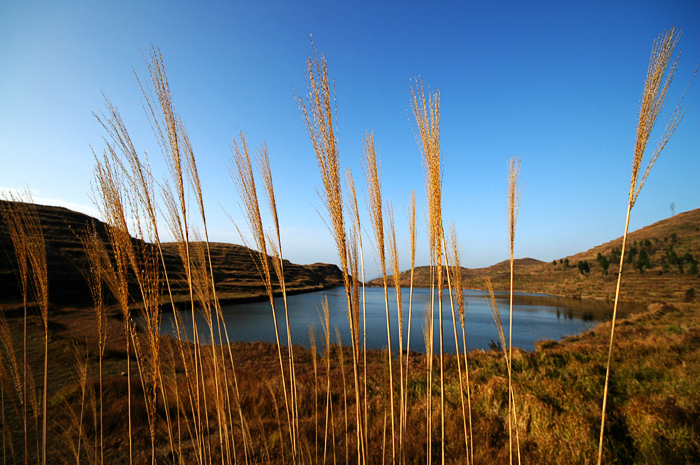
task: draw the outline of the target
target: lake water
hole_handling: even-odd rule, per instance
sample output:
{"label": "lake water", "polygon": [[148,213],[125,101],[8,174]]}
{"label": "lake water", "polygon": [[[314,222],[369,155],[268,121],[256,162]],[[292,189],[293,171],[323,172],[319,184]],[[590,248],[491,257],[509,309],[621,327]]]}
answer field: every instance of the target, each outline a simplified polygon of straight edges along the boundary
{"label": "lake water", "polygon": [[[532,351],[536,341],[548,339],[559,340],[564,337],[581,333],[610,317],[612,310],[612,302],[586,301],[534,294],[516,293],[514,297],[513,326],[513,346]],[[350,337],[344,288],[340,287],[323,291],[289,296],[288,301],[293,344],[309,348],[309,326],[314,324],[318,345],[323,340],[321,311],[323,298],[329,299],[331,334],[335,342],[335,326],[339,328],[343,344],[350,345]],[[275,342],[274,324],[269,301],[224,306],[222,310],[231,342],[242,341],[250,342],[261,341]],[[464,291],[467,305],[465,323],[468,349],[487,349],[499,339],[485,291]],[[383,288],[366,288],[367,348],[387,348],[386,313]],[[430,289],[414,289],[411,328],[411,351],[425,352],[423,330],[425,313],[430,311]],[[449,296],[446,292],[443,298],[443,320],[445,352],[455,353],[455,345]],[[394,290],[389,290],[389,308],[392,332],[392,350],[396,351],[398,347],[397,311]],[[507,340],[508,336],[509,301],[507,292],[496,292],[496,299]],[[276,307],[280,337],[285,345],[287,340],[283,301],[278,297]],[[409,289],[402,289],[404,320],[404,346],[408,329]],[[172,316],[163,315],[162,331],[174,335]],[[203,318],[197,317],[202,342],[210,342]],[[436,333],[434,349],[439,350],[437,331],[439,327],[439,317],[436,303],[434,319]],[[623,315],[635,310],[635,306],[622,306],[618,310]],[[191,334],[191,318],[184,312],[185,325]],[[458,314],[456,317],[461,349],[461,328]]]}

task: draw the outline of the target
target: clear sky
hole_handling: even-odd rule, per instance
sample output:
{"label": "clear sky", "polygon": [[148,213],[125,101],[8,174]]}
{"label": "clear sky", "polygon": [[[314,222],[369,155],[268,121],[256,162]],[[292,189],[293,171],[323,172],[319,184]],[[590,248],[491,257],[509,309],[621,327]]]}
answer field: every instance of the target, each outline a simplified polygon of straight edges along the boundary
{"label": "clear sky", "polygon": [[[341,166],[352,168],[357,186],[364,186],[361,163],[363,134],[372,130],[380,153],[385,198],[393,202],[401,246],[407,242],[406,209],[411,189],[415,188],[421,213],[425,204],[421,156],[414,138],[409,106],[411,81],[417,76],[441,94],[441,142],[444,164],[444,220],[454,221],[462,242],[464,267],[486,267],[507,258],[506,193],[508,159],[522,156],[523,194],[516,237],[516,256],[550,261],[588,249],[623,234],[638,105],[654,38],[670,25],[682,29],[682,57],[666,110],[659,120],[659,133],[700,60],[700,4],[697,0],[550,2],[405,1],[399,2],[268,1],[166,2],[144,1],[56,1],[0,1],[0,190],[30,188],[37,202],[55,204],[94,214],[91,198],[93,159],[91,148],[102,151],[104,132],[92,114],[104,110],[103,92],[119,109],[140,153],[148,153],[160,178],[164,175],[159,149],[141,107],[143,99],[133,73],[147,77],[143,55],[153,46],[161,50],[178,112],[188,128],[200,169],[213,241],[241,242],[224,210],[242,222],[238,197],[228,172],[232,138],[244,130],[252,147],[267,142],[279,205],[285,257],[297,263],[338,262],[333,242],[317,210],[323,206],[316,193],[321,182],[313,151],[293,95],[306,95],[305,60],[311,54],[310,33],[319,52],[325,53],[337,93]],[[686,97],[687,114],[653,170],[632,214],[632,230],[669,217],[674,202],[676,213],[700,207],[700,80],[695,80]],[[420,212],[418,264],[427,264],[425,223]],[[402,255],[402,268],[408,268],[408,256]]]}

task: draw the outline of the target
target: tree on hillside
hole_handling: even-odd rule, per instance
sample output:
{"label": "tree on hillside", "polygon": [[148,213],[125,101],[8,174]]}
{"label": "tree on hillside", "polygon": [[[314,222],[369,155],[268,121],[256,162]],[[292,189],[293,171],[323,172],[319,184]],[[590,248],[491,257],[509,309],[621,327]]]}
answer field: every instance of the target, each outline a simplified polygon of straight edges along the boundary
{"label": "tree on hillside", "polygon": [[665,261],[671,265],[675,265],[678,259],[678,257],[674,250],[672,244],[667,250],[663,258]]}
{"label": "tree on hillside", "polygon": [[589,263],[585,260],[578,262],[578,269],[581,275],[586,275],[590,273],[590,267]]}
{"label": "tree on hillside", "polygon": [[644,271],[646,267],[647,269],[651,267],[651,263],[649,259],[647,254],[646,249],[642,249],[640,253],[639,252],[639,257],[635,264],[640,273],[641,273],[645,272]]}
{"label": "tree on hillside", "polygon": [[679,257],[673,249],[672,246],[667,253],[667,256],[666,256],[668,264],[672,266],[677,266],[679,273],[683,274],[684,271],[683,260],[681,257]]}
{"label": "tree on hillside", "polygon": [[597,258],[598,263],[602,270],[602,274],[605,275],[603,276],[608,275],[608,268],[609,270],[610,261],[603,254],[599,252]]}
{"label": "tree on hillside", "polygon": [[698,274],[698,261],[694,258],[690,252],[686,252],[686,253],[681,260],[685,263],[691,264],[690,265],[688,272],[689,274],[694,275]]}

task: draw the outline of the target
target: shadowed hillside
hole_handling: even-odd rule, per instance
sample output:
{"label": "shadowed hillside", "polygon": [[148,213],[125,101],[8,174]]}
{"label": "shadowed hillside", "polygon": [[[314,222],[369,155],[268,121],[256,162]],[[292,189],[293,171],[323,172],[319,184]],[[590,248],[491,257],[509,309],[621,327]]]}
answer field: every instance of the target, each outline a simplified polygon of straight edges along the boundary
{"label": "shadowed hillside", "polygon": [[[60,207],[36,205],[46,243],[47,261],[52,302],[57,305],[92,305],[90,293],[82,273],[87,271],[88,265],[79,236],[94,222],[99,236],[108,244],[105,224],[89,216]],[[248,248],[240,245],[220,243],[211,243],[212,262],[218,295],[222,303],[243,300],[265,298],[266,294]],[[337,266],[329,264],[298,265],[285,260],[284,267],[288,293],[315,291],[342,284],[342,276]],[[4,218],[0,214],[0,295],[4,305],[21,302],[21,295],[15,271],[16,266],[13,248]],[[178,257],[176,244],[166,243],[163,248],[166,265],[173,279],[171,283],[177,297],[185,297],[186,282],[182,278],[182,266]],[[0,201],[0,212],[6,201]]]}

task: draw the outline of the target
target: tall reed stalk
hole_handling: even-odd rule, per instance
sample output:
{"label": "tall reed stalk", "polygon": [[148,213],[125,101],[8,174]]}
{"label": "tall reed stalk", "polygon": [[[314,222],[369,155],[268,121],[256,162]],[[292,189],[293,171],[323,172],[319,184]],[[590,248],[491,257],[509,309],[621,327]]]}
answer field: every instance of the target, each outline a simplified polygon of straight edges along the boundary
{"label": "tall reed stalk", "polygon": [[[335,348],[340,367],[341,377],[343,389],[343,411],[345,428],[344,429],[344,436],[347,437],[349,430],[347,398],[347,385],[345,373],[345,359],[343,346],[339,328],[336,325],[335,332],[336,343]],[[344,441],[345,447],[345,463],[348,463],[349,452],[347,439]]]}
{"label": "tall reed stalk", "polygon": [[264,143],[259,151],[258,164],[259,170],[263,178],[265,190],[264,191],[268,204],[270,214],[273,220],[274,232],[274,237],[277,241],[268,241],[270,242],[274,257],[273,264],[279,285],[281,289],[284,306],[287,338],[289,371],[294,417],[296,422],[294,430],[299,431],[299,419],[297,386],[295,364],[287,297],[286,283],[284,273],[281,234],[272,176],[268,153],[266,145]]}
{"label": "tall reed stalk", "polygon": [[[331,82],[329,78],[325,56],[318,57],[312,41],[313,57],[307,58],[307,80],[308,94],[306,98],[297,97],[297,102],[313,146],[324,187],[321,195],[330,217],[330,229],[334,239],[341,265],[347,303],[350,332],[354,339],[356,334],[353,304],[354,304],[349,259],[349,250],[343,210],[343,202],[340,175],[338,142],[334,119],[335,96],[331,94]],[[355,402],[357,457],[358,463],[365,463],[364,441],[364,434],[360,401],[360,386],[358,364],[357,342],[352,343]]]}
{"label": "tall reed stalk", "polygon": [[[418,129],[417,139],[423,158],[425,173],[426,191],[428,206],[429,237],[431,264],[431,269],[436,275],[437,298],[439,325],[440,355],[440,364],[441,460],[445,462],[445,407],[444,384],[444,365],[443,310],[442,300],[443,288],[443,244],[442,207],[442,185],[440,141],[440,98],[438,90],[427,97],[422,81],[418,80],[411,89],[412,98],[411,106]],[[430,310],[434,313],[434,304]]]}
{"label": "tall reed stalk", "polygon": [[[514,280],[514,243],[517,220],[521,198],[521,190],[519,186],[519,179],[521,160],[513,156],[509,161],[508,190],[508,212],[510,264],[510,281],[509,304],[509,329],[508,352],[509,365],[508,376],[509,404],[509,458],[511,465],[513,461],[513,454],[512,433],[513,427],[512,423],[515,416],[515,406],[512,401],[513,397],[512,376],[512,345],[513,323],[513,302]],[[520,452],[518,446],[518,461],[520,464]]]}
{"label": "tall reed stalk", "polygon": [[402,360],[403,346],[403,309],[401,291],[401,273],[399,261],[399,252],[396,239],[395,224],[392,204],[389,202],[387,206],[388,228],[388,248],[392,271],[392,279],[395,293],[397,309],[398,343],[399,350],[398,355],[400,381],[399,412],[399,433],[398,437],[399,455],[399,462],[404,464],[405,458],[405,432],[404,428],[405,422],[405,407],[404,372]]}
{"label": "tall reed stalk", "polygon": [[44,360],[42,406],[42,463],[46,465],[48,456],[47,439],[48,414],[47,409],[48,399],[47,395],[48,389],[48,363],[49,353],[48,349],[49,343],[48,331],[49,321],[49,298],[48,294],[49,288],[46,250],[43,233],[38,214],[31,203],[27,210],[25,221],[28,227],[29,237],[29,259],[32,270],[32,277],[36,303],[39,309],[40,317],[43,328],[44,346]]}
{"label": "tall reed stalk", "polygon": [[106,343],[106,316],[103,285],[106,266],[110,266],[110,260],[103,242],[97,232],[95,224],[93,222],[88,230],[79,236],[89,265],[87,269],[83,270],[83,275],[89,286],[96,314],[98,342],[98,368],[99,390],[99,450],[100,458],[99,463],[104,463],[104,433],[103,414],[104,410],[103,393],[103,361]]}
{"label": "tall reed stalk", "polygon": [[[469,428],[469,434],[467,430],[467,409],[464,402],[464,388],[462,378],[461,362],[455,311],[455,306],[460,315],[461,325],[464,329],[464,316],[465,306],[462,280],[461,253],[459,249],[459,241],[454,223],[451,223],[450,232],[445,244],[448,248],[446,251],[446,261],[451,272],[447,272],[448,284],[451,288],[450,297],[451,306],[458,373],[460,400],[462,411],[465,445],[466,463],[470,463],[470,446],[472,438],[471,434],[471,402],[469,392],[469,383],[468,370],[465,357],[465,367],[467,383],[467,388]],[[465,343],[463,336],[463,344]]]}
{"label": "tall reed stalk", "polygon": [[6,202],[2,211],[3,216],[7,225],[14,251],[17,265],[17,273],[23,300],[23,329],[22,370],[21,383],[16,383],[15,387],[19,390],[22,415],[21,416],[24,438],[24,451],[25,461],[29,456],[29,436],[28,427],[29,419],[27,410],[28,406],[28,373],[27,350],[27,334],[28,306],[31,290],[29,286],[30,280],[29,247],[30,241],[29,232],[24,220],[28,214],[26,202],[31,200],[30,192],[26,191],[22,194],[16,195],[11,193],[4,195]]}
{"label": "tall reed stalk", "polygon": [[27,188],[22,194],[16,195],[10,194],[3,213],[9,229],[11,239],[17,260],[19,277],[23,296],[24,317],[23,344],[22,408],[23,424],[25,439],[25,460],[28,460],[28,426],[27,405],[28,387],[27,340],[27,309],[30,295],[38,309],[43,330],[44,350],[42,405],[41,418],[42,422],[41,439],[41,457],[42,463],[47,464],[47,427],[48,423],[47,408],[48,376],[48,362],[49,288],[46,249],[42,226],[30,192]]}
{"label": "tall reed stalk", "polygon": [[460,318],[460,322],[462,333],[462,340],[464,356],[464,362],[466,378],[469,428],[469,457],[472,463],[474,463],[474,446],[473,433],[472,414],[471,391],[471,386],[469,374],[468,349],[465,326],[465,317],[467,306],[461,288],[462,279],[461,256],[458,239],[455,235],[452,241],[453,247],[454,265],[456,268],[456,282],[460,287],[457,288],[457,301]]}
{"label": "tall reed stalk", "polygon": [[[673,80],[680,58],[680,54],[672,61],[674,50],[682,34],[673,27],[659,34],[653,44],[645,82],[640,101],[635,143],[625,225],[621,250],[612,319],[604,389],[602,405],[600,434],[597,463],[601,464],[602,460],[608,390],[612,359],[618,305],[619,301],[625,254],[631,211],[654,164],[682,119],[685,112],[681,105],[688,88],[685,90],[673,112],[654,150],[648,160],[646,168],[640,179],[640,170],[651,133],[655,126],[657,119],[667,100],[667,93]],[[690,81],[697,75],[697,67]]]}
{"label": "tall reed stalk", "polygon": [[434,342],[433,338],[434,332],[434,316],[432,310],[432,301],[431,304],[426,304],[424,311],[424,318],[422,330],[425,347],[426,371],[427,371],[426,382],[426,458],[428,464],[432,463],[432,399],[433,377]]}
{"label": "tall reed stalk", "polygon": [[114,148],[110,144],[100,160],[95,154],[96,164],[94,171],[96,186],[96,192],[99,197],[96,201],[102,217],[106,219],[109,242],[112,250],[114,263],[105,268],[104,280],[118,304],[122,314],[127,366],[128,423],[129,463],[133,463],[132,420],[131,397],[131,365],[132,333],[133,327],[131,317],[131,309],[129,299],[129,285],[128,270],[130,258],[133,254],[133,246],[128,228],[125,204],[129,204],[130,200],[124,191],[123,180],[121,173],[111,160],[110,153],[112,157],[117,158]]}
{"label": "tall reed stalk", "polygon": [[195,442],[198,463],[208,462],[210,450],[210,441],[204,431],[208,422],[207,396],[204,387],[203,360],[199,329],[196,316],[197,310],[195,294],[195,274],[191,246],[193,227],[189,212],[188,196],[191,179],[188,170],[188,154],[190,146],[184,125],[175,111],[171,92],[162,57],[159,51],[152,50],[150,58],[146,63],[148,68],[151,86],[142,86],[146,104],[146,109],[168,170],[169,178],[163,183],[162,193],[166,214],[166,222],[177,244],[177,248],[186,278],[191,319],[193,327],[193,344],[188,358],[189,366],[186,375],[191,403],[191,414],[194,422]]}
{"label": "tall reed stalk", "polygon": [[318,362],[317,347],[315,327],[313,321],[309,326],[309,330],[308,330],[314,377],[314,416],[313,414],[314,422],[314,464],[318,463],[318,395],[319,391],[318,376]]}
{"label": "tall reed stalk", "polygon": [[[486,284],[487,290],[489,294],[489,298],[488,303],[496,326],[499,339],[499,343],[503,351],[507,371],[510,375],[512,371],[511,359],[509,353],[509,346],[508,346],[496,301],[495,294],[490,279],[487,277]],[[520,463],[520,451],[519,432],[517,424],[517,418],[516,399],[514,390],[509,389],[509,417],[511,417],[511,408],[512,410],[512,417],[515,424],[515,431],[518,462]],[[508,426],[511,426],[510,421]]]}
{"label": "tall reed stalk", "polygon": [[382,192],[378,164],[378,158],[375,148],[373,134],[368,132],[363,143],[365,155],[365,173],[369,200],[370,216],[375,238],[375,244],[377,251],[382,275],[387,333],[387,351],[388,369],[390,409],[389,409],[391,433],[392,457],[392,463],[396,461],[396,444],[394,395],[391,332],[388,291],[389,287],[386,263],[385,230],[384,225]]}
{"label": "tall reed stalk", "polygon": [[325,418],[323,463],[326,463],[328,444],[328,431],[330,426],[332,434],[333,463],[336,463],[335,437],[334,433],[335,429],[332,409],[331,386],[331,359],[332,351],[330,327],[330,311],[327,296],[322,301],[322,326],[324,337],[324,360],[326,372],[326,399]]}
{"label": "tall reed stalk", "polygon": [[[269,244],[263,226],[253,169],[247,142],[242,132],[240,145],[234,138],[233,153],[233,160],[230,167],[230,172],[235,185],[242,200],[246,215],[246,220],[253,234],[257,252],[256,256],[252,257],[257,267],[266,289],[272,312],[282,380],[293,458],[295,464],[298,456],[297,424],[294,397],[291,335],[288,328],[288,348],[290,368],[288,382],[285,373],[274,296],[274,291],[272,279],[272,272],[267,252]],[[282,274],[281,265],[281,259],[273,262],[279,278]],[[277,257],[279,249],[274,249]],[[285,282],[280,278],[280,284]],[[245,236],[240,234],[244,241]]]}
{"label": "tall reed stalk", "polygon": [[[359,255],[359,266],[361,274],[359,278],[362,288],[362,343],[363,365],[363,404],[364,406],[363,415],[364,422],[363,427],[365,432],[369,431],[368,426],[369,416],[367,396],[367,328],[366,309],[365,286],[365,277],[364,254],[362,238],[362,231],[358,203],[353,177],[351,171],[347,169],[346,174],[346,178],[351,197],[350,206],[350,211],[352,218],[352,233],[353,241],[357,248]],[[353,284],[355,288],[355,295],[358,295],[358,277],[357,268],[353,273]],[[369,453],[368,433],[364,436],[364,447],[367,454]],[[359,326],[359,306],[356,302],[357,307],[355,312],[357,321],[356,328]],[[354,264],[357,265],[357,259]]]}
{"label": "tall reed stalk", "polygon": [[409,302],[407,332],[405,356],[405,388],[406,394],[403,407],[404,415],[404,421],[403,430],[406,431],[407,427],[409,369],[412,320],[413,296],[413,291],[415,264],[416,240],[416,222],[415,191],[411,190],[410,202],[408,212],[408,217],[410,241],[410,273]]}

